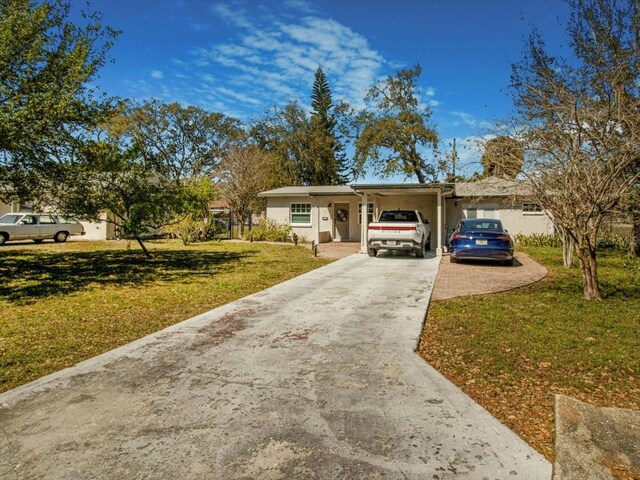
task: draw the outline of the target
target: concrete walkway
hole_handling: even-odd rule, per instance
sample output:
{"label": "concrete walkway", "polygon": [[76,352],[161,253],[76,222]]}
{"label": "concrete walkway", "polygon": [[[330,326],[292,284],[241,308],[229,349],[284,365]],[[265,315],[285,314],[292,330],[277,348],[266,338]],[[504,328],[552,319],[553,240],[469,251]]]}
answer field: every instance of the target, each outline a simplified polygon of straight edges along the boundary
{"label": "concrete walkway", "polygon": [[315,271],[227,305],[33,383],[0,395],[0,479],[134,479],[141,478],[202,479],[319,479],[342,480],[378,478],[393,479],[549,479],[551,471],[549,463],[414,353],[439,259],[418,260],[411,256],[371,258],[365,255],[353,255]]}

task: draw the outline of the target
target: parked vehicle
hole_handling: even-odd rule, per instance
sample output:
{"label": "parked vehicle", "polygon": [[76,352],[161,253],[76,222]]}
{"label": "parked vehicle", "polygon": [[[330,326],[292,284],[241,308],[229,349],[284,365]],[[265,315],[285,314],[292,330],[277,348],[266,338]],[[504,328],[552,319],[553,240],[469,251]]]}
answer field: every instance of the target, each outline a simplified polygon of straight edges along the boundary
{"label": "parked vehicle", "polygon": [[375,257],[379,249],[413,251],[418,258],[424,258],[425,254],[431,247],[431,233],[429,223],[418,211],[410,210],[387,210],[381,212],[378,222],[371,223],[368,227],[368,252],[369,256]]}
{"label": "parked vehicle", "polygon": [[455,263],[461,260],[490,260],[499,261],[506,265],[513,265],[514,242],[499,220],[495,219],[462,219],[449,240],[450,262]]}
{"label": "parked vehicle", "polygon": [[60,215],[50,214],[24,213],[11,213],[0,217],[0,246],[8,241],[30,239],[37,243],[41,243],[44,239],[52,239],[56,242],[65,242],[70,235],[85,235],[84,227],[75,218]]}

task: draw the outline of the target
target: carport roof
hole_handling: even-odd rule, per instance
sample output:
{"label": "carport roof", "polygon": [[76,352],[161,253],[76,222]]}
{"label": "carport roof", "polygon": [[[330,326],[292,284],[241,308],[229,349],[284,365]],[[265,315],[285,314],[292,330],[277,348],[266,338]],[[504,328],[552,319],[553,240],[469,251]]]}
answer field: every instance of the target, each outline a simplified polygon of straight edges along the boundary
{"label": "carport roof", "polygon": [[451,183],[427,183],[423,184],[419,183],[405,183],[401,184],[356,184],[351,187],[358,193],[377,194],[381,195],[398,194],[418,194],[433,193],[447,189],[452,189],[455,185]]}

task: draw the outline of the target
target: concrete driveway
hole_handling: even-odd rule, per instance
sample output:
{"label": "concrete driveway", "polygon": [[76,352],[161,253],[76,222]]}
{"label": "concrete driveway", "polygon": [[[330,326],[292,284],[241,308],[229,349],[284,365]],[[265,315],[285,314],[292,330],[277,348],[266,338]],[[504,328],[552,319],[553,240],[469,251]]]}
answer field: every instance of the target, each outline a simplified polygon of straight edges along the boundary
{"label": "concrete driveway", "polygon": [[0,395],[0,478],[94,479],[171,478],[216,479],[441,479],[455,477],[474,479],[550,479],[550,465],[528,445],[439,374],[414,353],[439,260],[398,256],[379,258],[355,255],[222,307],[38,381]]}

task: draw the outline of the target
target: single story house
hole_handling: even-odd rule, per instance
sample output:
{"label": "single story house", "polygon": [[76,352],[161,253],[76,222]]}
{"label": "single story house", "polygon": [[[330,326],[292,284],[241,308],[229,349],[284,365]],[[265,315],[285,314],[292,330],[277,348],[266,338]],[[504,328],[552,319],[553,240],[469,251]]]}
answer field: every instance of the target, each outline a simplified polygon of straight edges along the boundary
{"label": "single story house", "polygon": [[382,210],[404,209],[419,210],[430,223],[432,235],[431,243],[439,255],[445,247],[447,238],[462,218],[499,218],[511,234],[553,233],[553,223],[541,207],[529,198],[521,182],[494,177],[490,177],[476,182],[416,184],[358,184],[338,186],[310,186],[284,187],[263,192],[258,195],[267,200],[266,217],[282,224],[288,224],[301,239],[321,243],[333,241],[361,243],[362,251],[366,251],[366,239],[367,225],[377,219]]}

